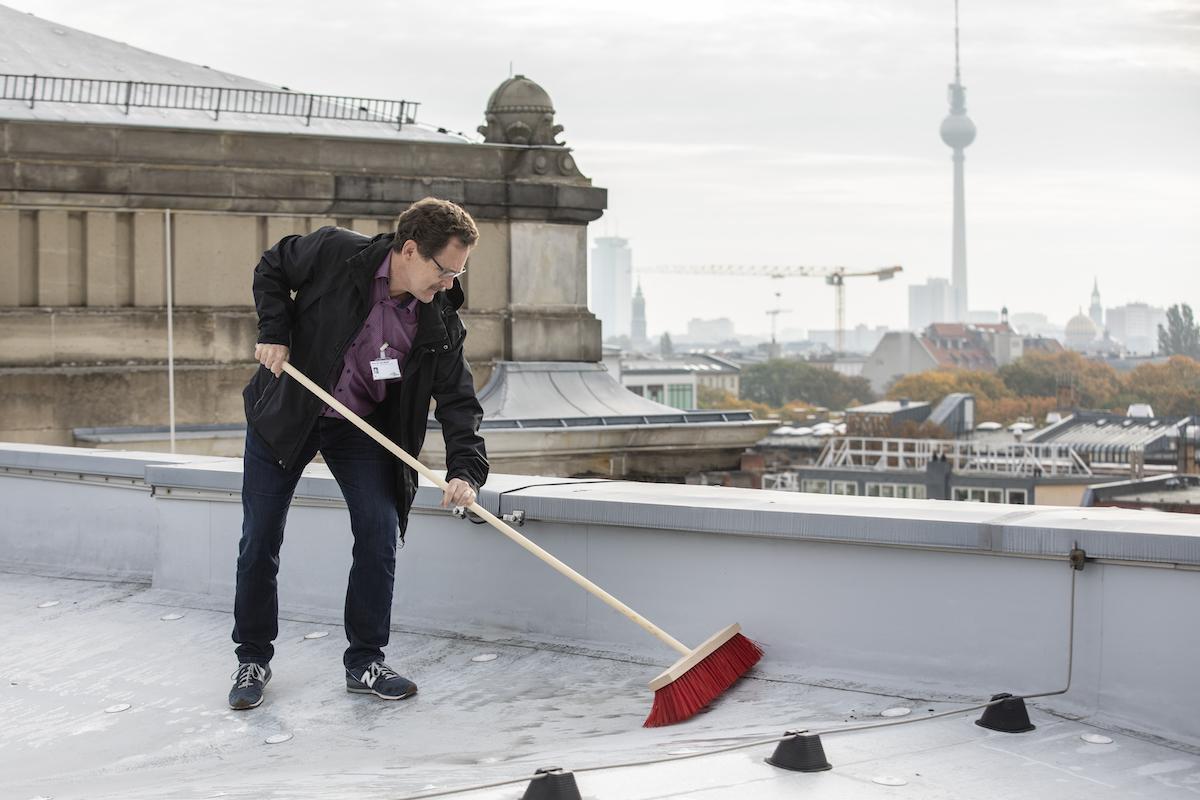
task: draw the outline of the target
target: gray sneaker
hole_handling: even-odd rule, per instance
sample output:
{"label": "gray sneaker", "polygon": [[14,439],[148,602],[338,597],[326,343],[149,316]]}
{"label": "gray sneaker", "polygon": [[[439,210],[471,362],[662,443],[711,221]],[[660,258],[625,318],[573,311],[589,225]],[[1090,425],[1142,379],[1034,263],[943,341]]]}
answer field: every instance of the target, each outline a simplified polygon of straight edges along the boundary
{"label": "gray sneaker", "polygon": [[385,700],[397,700],[407,698],[417,692],[417,686],[411,681],[401,676],[382,661],[375,661],[363,668],[346,670],[346,688],[348,692],[355,693],[373,694]]}
{"label": "gray sneaker", "polygon": [[261,704],[263,700],[263,690],[271,678],[271,671],[269,665],[253,663],[241,663],[231,678],[235,682],[229,693],[228,701],[231,708],[237,710],[244,710],[254,708]]}

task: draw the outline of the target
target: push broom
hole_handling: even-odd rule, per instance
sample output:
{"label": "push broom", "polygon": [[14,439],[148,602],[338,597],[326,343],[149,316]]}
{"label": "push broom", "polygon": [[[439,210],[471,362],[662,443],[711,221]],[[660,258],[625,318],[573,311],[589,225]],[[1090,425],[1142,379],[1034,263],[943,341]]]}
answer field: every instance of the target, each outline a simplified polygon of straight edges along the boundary
{"label": "push broom", "polygon": [[[673,724],[690,718],[715,699],[759,661],[762,650],[740,632],[740,626],[735,623],[718,632],[694,649],[688,647],[518,532],[474,501],[468,509],[548,565],[617,611],[681,655],[678,661],[648,684],[655,694],[653,705],[644,725],[650,727]],[[444,491],[446,482],[342,404],[286,361],[282,366],[285,372],[398,458]]]}

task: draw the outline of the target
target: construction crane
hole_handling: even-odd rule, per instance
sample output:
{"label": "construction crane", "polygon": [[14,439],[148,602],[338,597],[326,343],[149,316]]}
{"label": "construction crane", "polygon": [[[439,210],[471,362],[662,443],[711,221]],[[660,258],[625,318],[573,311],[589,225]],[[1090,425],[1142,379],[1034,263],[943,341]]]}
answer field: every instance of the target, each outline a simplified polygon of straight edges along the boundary
{"label": "construction crane", "polygon": [[845,289],[844,282],[846,278],[875,276],[880,281],[889,280],[904,269],[898,265],[869,270],[853,270],[843,266],[825,267],[753,265],[718,265],[673,265],[638,267],[639,273],[678,274],[735,275],[765,277],[780,279],[787,277],[823,277],[827,284],[835,287],[836,321],[836,349],[838,353],[844,352],[845,316]]}

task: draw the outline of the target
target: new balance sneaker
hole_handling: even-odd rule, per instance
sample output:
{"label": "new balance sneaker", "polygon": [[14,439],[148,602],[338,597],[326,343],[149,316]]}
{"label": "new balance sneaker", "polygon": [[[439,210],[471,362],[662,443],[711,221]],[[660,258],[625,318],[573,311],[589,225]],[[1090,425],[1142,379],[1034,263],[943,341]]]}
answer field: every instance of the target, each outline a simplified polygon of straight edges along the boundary
{"label": "new balance sneaker", "polygon": [[375,661],[363,668],[346,670],[346,688],[348,692],[355,693],[373,694],[385,700],[397,700],[406,698],[416,693],[417,687],[413,682],[401,676],[382,661]]}
{"label": "new balance sneaker", "polygon": [[231,708],[237,710],[253,709],[262,703],[264,688],[271,678],[271,671],[268,665],[253,663],[241,663],[231,678],[235,682],[230,691],[228,701]]}

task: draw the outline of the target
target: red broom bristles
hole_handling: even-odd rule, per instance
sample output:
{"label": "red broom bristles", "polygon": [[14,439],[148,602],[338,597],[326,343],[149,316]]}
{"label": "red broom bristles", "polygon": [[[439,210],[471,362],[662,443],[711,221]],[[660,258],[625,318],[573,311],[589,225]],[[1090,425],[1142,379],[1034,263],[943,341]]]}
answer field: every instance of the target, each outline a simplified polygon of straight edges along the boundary
{"label": "red broom bristles", "polygon": [[654,727],[677,723],[692,717],[716,698],[759,661],[764,652],[753,642],[739,632],[673,682],[656,691],[652,708],[643,726]]}

